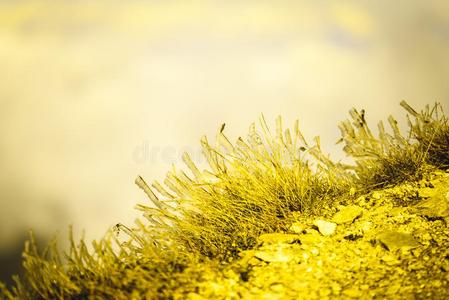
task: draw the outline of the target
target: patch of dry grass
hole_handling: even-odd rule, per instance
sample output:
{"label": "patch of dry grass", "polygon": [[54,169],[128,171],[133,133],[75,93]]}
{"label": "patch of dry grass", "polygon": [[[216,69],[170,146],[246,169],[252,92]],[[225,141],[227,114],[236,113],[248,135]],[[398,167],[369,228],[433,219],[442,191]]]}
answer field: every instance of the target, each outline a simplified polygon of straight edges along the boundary
{"label": "patch of dry grass", "polygon": [[294,211],[306,214],[319,214],[321,208],[333,205],[339,196],[346,195],[352,186],[357,185],[364,191],[417,178],[431,168],[447,168],[449,164],[449,125],[439,104],[418,113],[404,102],[400,104],[409,112],[409,135],[402,135],[393,117],[387,119],[393,133],[387,133],[382,123],[378,124],[379,134],[376,138],[366,124],[364,111],[350,110],[351,120],[340,124],[345,151],[355,159],[355,166],[346,166],[332,161],[321,151],[318,137],[311,146],[304,140],[297,121],[292,129],[283,130],[281,118],[276,119],[275,133],[271,133],[263,117],[260,121],[260,132],[253,123],[246,139],[240,138],[232,144],[220,128],[213,146],[204,136],[201,140],[203,153],[209,164],[209,170],[199,170],[187,153],[182,156],[187,169],[172,169],[162,184],[156,181],[148,185],[140,175],[135,182],[148,196],[150,203],[136,206],[145,216],[132,228],[119,224],[101,240],[94,243],[90,252],[83,239],[76,243],[72,236],[70,250],[61,256],[54,242],[43,252],[39,251],[32,238],[25,247],[23,262],[26,271],[23,278],[16,278],[16,285],[8,289],[0,284],[0,297],[7,299],[125,299],[155,298],[164,299],[182,298],[196,288],[195,283],[206,279],[208,273],[215,272],[235,258],[240,251],[252,248],[261,233],[281,231],[287,227],[286,220]]}
{"label": "patch of dry grass", "polygon": [[406,102],[402,100],[401,105],[408,111],[408,128],[409,132],[405,135],[401,132],[396,121],[391,115],[388,119],[388,123],[391,130],[387,132],[383,122],[378,122],[378,137],[374,135],[367,124],[364,111],[358,111],[354,109],[350,111],[351,120],[346,120],[339,125],[342,135],[341,141],[345,144],[344,151],[355,160],[355,164],[352,168],[357,176],[356,182],[362,187],[367,190],[374,188],[381,188],[387,185],[392,185],[407,181],[414,181],[420,179],[422,175],[432,169],[437,168],[443,169],[449,167],[449,124],[440,104],[435,104],[432,108],[428,106],[419,113],[409,106]]}

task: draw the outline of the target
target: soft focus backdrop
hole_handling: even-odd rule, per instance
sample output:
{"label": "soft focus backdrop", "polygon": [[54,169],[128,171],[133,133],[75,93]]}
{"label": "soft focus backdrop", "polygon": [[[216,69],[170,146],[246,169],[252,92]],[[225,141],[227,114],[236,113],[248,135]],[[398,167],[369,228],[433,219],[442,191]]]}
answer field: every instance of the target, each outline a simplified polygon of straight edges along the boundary
{"label": "soft focus backdrop", "polygon": [[342,156],[334,144],[339,134],[337,126],[352,106],[366,109],[372,123],[392,113],[404,115],[398,104],[403,98],[416,107],[439,101],[449,108],[449,6],[447,1],[188,1],[4,1],[0,2],[0,256],[1,280],[16,268],[27,230],[31,227],[43,241],[59,231],[61,240],[66,238],[68,224],[73,224],[77,233],[85,228],[87,239],[98,238],[109,228],[119,222],[131,224],[137,215],[132,206],[146,201],[144,194],[132,183],[138,173],[149,181],[162,178],[172,163],[179,163],[182,152],[188,150],[199,163],[199,138],[206,133],[211,140],[222,122],[227,123],[225,131],[233,138],[246,134],[248,126],[263,113],[269,122],[281,114],[288,126],[298,117],[306,137],[321,135],[324,149],[336,157]]}

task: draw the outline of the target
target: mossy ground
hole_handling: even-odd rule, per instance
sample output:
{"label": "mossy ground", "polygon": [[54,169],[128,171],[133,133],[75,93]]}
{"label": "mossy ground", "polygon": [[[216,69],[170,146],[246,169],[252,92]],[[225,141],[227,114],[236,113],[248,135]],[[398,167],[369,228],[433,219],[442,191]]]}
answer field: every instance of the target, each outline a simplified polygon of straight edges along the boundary
{"label": "mossy ground", "polygon": [[440,105],[428,106],[419,113],[402,101],[409,117],[409,133],[403,135],[393,117],[388,118],[391,134],[379,123],[379,135],[375,136],[366,123],[364,111],[351,110],[351,119],[340,125],[345,152],[354,158],[354,165],[346,165],[330,160],[321,150],[318,137],[311,145],[304,139],[296,122],[292,130],[283,128],[281,118],[277,119],[273,134],[262,116],[259,132],[252,123],[247,138],[231,143],[220,128],[215,147],[204,137],[201,141],[210,169],[201,172],[186,153],[183,158],[188,170],[172,169],[162,184],[156,181],[149,185],[139,176],[135,182],[148,196],[150,203],[136,207],[143,212],[144,219],[138,219],[135,226],[116,225],[102,240],[93,243],[91,251],[83,239],[76,243],[72,237],[70,250],[62,255],[54,243],[44,251],[39,251],[33,239],[26,243],[23,259],[25,276],[15,278],[16,285],[8,289],[0,284],[0,297],[8,299],[124,299],[279,298],[283,299],[344,298],[447,298],[449,268],[447,251],[449,204],[447,169],[449,165],[449,123]]}

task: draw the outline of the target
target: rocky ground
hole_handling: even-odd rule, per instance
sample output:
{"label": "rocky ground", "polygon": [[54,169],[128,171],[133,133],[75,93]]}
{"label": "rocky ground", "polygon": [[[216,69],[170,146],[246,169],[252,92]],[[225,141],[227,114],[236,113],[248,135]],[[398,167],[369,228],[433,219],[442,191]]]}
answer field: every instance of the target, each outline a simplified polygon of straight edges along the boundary
{"label": "rocky ground", "polygon": [[240,253],[241,258],[222,272],[205,271],[203,282],[198,285],[195,293],[188,293],[188,299],[353,299],[449,299],[449,173],[436,172],[416,184],[407,184],[375,191],[358,197],[350,197],[335,207],[329,208],[319,217],[305,217],[299,214],[291,216],[291,226],[288,232],[264,234],[259,237],[259,245],[254,249]]}

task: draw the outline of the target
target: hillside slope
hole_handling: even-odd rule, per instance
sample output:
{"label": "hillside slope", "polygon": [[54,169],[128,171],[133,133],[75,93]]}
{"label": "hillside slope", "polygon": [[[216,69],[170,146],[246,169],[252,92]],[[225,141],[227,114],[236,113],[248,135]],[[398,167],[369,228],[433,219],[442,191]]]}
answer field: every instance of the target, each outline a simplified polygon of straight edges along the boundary
{"label": "hillside slope", "polygon": [[292,224],[289,231],[260,235],[258,247],[240,253],[241,258],[234,262],[233,267],[223,272],[209,274],[205,281],[199,284],[198,292],[189,294],[189,299],[341,299],[449,299],[449,192],[449,173],[435,172],[416,183],[408,183],[367,193],[354,199],[343,200],[340,204],[323,212],[322,216],[306,217],[297,213],[289,220]]}
{"label": "hillside slope", "polygon": [[400,102],[408,114],[408,133],[403,136],[393,116],[388,118],[389,132],[380,121],[377,136],[372,133],[365,119],[365,111],[350,110],[351,119],[340,123],[345,152],[355,161],[352,165],[335,162],[322,152],[318,137],[311,145],[305,140],[296,121],[292,130],[283,128],[281,117],[277,119],[274,135],[262,115],[259,132],[252,123],[246,141],[239,137],[233,145],[223,133],[224,125],[219,129],[215,147],[204,136],[201,140],[203,153],[209,164],[210,170],[199,170],[187,153],[183,157],[187,170],[172,168],[162,184],[156,181],[149,184],[139,175],[135,182],[148,197],[149,203],[136,206],[144,214],[133,227],[117,223],[102,240],[94,241],[90,250],[84,240],[75,241],[71,235],[69,252],[61,254],[55,242],[42,252],[32,237],[26,244],[23,256],[24,276],[15,278],[15,286],[8,288],[0,284],[0,298],[10,299],[309,299],[449,299],[449,289],[449,123],[441,105],[428,106],[419,113],[404,102]]}

